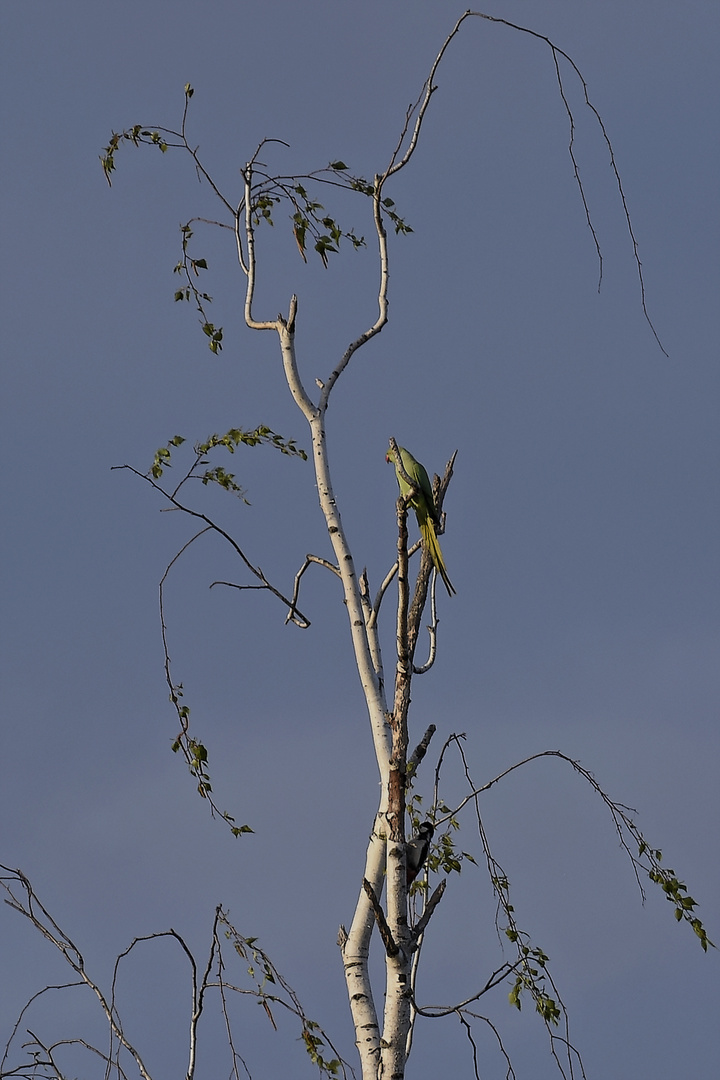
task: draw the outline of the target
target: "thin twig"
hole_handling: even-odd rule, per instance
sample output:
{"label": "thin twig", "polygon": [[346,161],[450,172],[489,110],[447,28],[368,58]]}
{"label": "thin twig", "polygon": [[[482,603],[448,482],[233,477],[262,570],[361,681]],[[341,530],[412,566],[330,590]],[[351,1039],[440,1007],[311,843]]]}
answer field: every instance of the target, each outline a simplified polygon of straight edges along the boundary
{"label": "thin twig", "polygon": [[332,572],[339,577],[341,577],[339,568],[328,560],[312,554],[307,554],[302,566],[295,576],[295,582],[291,604],[286,620],[286,624],[293,619],[293,615],[297,612],[296,606],[299,596],[300,584],[300,580],[310,565],[315,564],[322,566]]}

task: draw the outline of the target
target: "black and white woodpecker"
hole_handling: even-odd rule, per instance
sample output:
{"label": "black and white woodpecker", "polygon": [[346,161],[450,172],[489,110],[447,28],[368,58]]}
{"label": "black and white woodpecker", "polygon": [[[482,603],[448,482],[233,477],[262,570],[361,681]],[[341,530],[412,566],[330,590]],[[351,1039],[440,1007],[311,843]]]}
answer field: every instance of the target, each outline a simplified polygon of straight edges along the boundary
{"label": "black and white woodpecker", "polygon": [[434,827],[431,822],[427,821],[420,824],[417,836],[408,842],[406,848],[406,859],[407,881],[408,886],[416,879],[426,860],[434,832]]}

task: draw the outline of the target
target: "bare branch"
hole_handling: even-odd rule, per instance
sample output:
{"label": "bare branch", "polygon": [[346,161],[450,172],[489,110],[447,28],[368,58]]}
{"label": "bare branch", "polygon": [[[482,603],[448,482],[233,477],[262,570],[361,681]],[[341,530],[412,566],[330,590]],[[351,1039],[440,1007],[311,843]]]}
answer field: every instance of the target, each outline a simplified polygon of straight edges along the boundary
{"label": "bare branch", "polygon": [[[603,801],[610,812],[620,844],[630,859],[634,874],[643,902],[645,901],[645,890],[639,875],[639,869],[650,875],[656,874],[663,879],[672,872],[661,866],[657,854],[647,843],[630,816],[638,812],[632,808],[611,799],[600,786],[594,776],[577,761],[557,750],[547,750],[529,756],[515,763],[484,784],[473,789],[441,822],[457,815],[468,802],[475,800],[479,794],[489,789],[511,773],[533,761],[549,757],[554,757],[564,761],[586,780]],[[636,856],[629,846],[627,834],[633,839],[640,854]],[[684,918],[693,923],[692,909],[688,909]],[[450,736],[443,749],[460,737]],[[644,856],[648,860],[649,866],[645,866],[641,861]],[[464,754],[458,743],[459,750],[464,761]]]}
{"label": "bare branch", "polygon": [[295,576],[295,584],[292,597],[291,606],[286,619],[286,624],[293,619],[294,614],[296,611],[296,604],[299,596],[300,580],[310,565],[316,564],[322,566],[335,574],[341,578],[340,569],[334,564],[327,560],[312,554],[307,554],[302,566]]}
{"label": "bare branch", "polygon": [[[292,602],[269,582],[260,568],[254,565],[248,558],[233,537],[206,515],[194,510],[177,500],[176,493],[169,493],[151,477],[128,465],[111,467],[115,469],[126,469],[149,484],[166,498],[177,509],[201,521],[205,522],[206,526],[182,548],[167,567],[163,580],[175,561],[187,548],[196,539],[206,531],[211,530],[215,532],[226,540],[252,574],[260,580],[262,588],[266,589],[274,595],[289,607],[293,608]],[[301,628],[308,628],[310,623],[301,612],[297,611],[297,619],[291,620]]]}
{"label": "bare branch", "polygon": [[[21,1024],[25,1014],[30,1008],[34,1002],[46,993],[52,990],[63,990],[71,988],[80,987],[86,985],[81,981],[76,981],[64,984],[49,985],[32,995],[22,1008],[17,1020],[6,1043],[2,1058],[0,1061],[0,1077],[3,1077],[16,1074],[23,1071],[23,1069],[5,1070],[5,1065],[10,1051],[10,1047]],[[9,906],[16,907],[11,902]]]}
{"label": "bare branch", "polygon": [[[578,164],[574,152],[574,117],[564,89],[558,58],[562,57],[571,67],[581,84],[585,104],[593,114],[599,126],[610,156],[610,166],[617,185],[638,273],[643,314],[657,343],[664,355],[668,355],[660,339],[647,310],[644,279],[637,241],[633,229],[626,197],[617,165],[613,146],[599,112],[590,99],[586,81],[574,60],[543,34],[505,19],[469,9],[458,20],[443,44],[432,66],[420,97],[408,112],[400,139],[393,153],[388,167],[380,179],[380,188],[386,180],[408,164],[417,146],[422,125],[433,94],[437,88],[435,77],[438,68],[448,48],[467,18],[479,18],[492,23],[501,24],[544,42],[551,51],[559,90],[570,124],[569,152],[576,182],[599,261],[599,289],[602,279],[602,254],[596,232],[592,221]],[[417,111],[415,123],[409,144],[403,156],[399,158],[401,147],[409,127],[410,115]]]}
{"label": "bare branch", "polygon": [[363,888],[369,899],[373,910],[380,934],[388,956],[396,956],[399,952],[399,947],[395,942],[391,931],[386,920],[384,912],[376,894],[370,882],[365,878],[363,878]]}
{"label": "bare branch", "polygon": [[464,1008],[484,995],[501,983],[519,967],[520,961],[512,963],[506,962],[497,969],[490,975],[482,989],[461,1002],[446,1006],[438,1005],[420,1007],[414,1000],[413,1007],[417,1013],[426,1017],[433,1019],[448,1015]]}
{"label": "bare branch", "polygon": [[[30,921],[43,937],[56,947],[82,981],[95,995],[108,1022],[111,1032],[117,1040],[132,1057],[144,1080],[152,1080],[139,1053],[124,1035],[111,1007],[106,1000],[99,987],[86,972],[83,957],[72,941],[58,925],[36,896],[29,880],[20,870],[0,865],[0,870],[9,876],[0,878],[0,884],[10,898],[4,901]],[[19,885],[25,894],[25,901],[19,899],[12,890],[13,883]]]}
{"label": "bare branch", "polygon": [[432,723],[427,729],[422,739],[413,752],[408,760],[407,767],[407,772],[408,776],[414,775],[417,771],[419,765],[425,756],[430,742],[436,730],[436,726]]}
{"label": "bare branch", "polygon": [[[398,570],[397,560],[388,572],[377,593],[373,604],[372,613],[369,625],[374,625],[377,621],[382,600],[387,589],[392,582]],[[421,549],[421,541],[417,540],[408,550],[408,558],[411,558],[415,553]]]}
{"label": "bare branch", "polygon": [[249,266],[244,255],[241,232],[241,222],[244,209],[244,199],[233,213],[234,225],[234,231],[238,261],[243,272],[248,278],[249,274]]}
{"label": "bare branch", "polygon": [[442,879],[434,891],[423,911],[422,915],[414,929],[414,937],[416,942],[421,937],[444,893],[447,883],[447,879]]}
{"label": "bare branch", "polygon": [[434,663],[436,655],[437,641],[437,629],[439,622],[436,603],[436,585],[438,576],[436,567],[432,575],[431,592],[431,623],[427,626],[429,637],[429,651],[428,658],[424,665],[420,666],[413,665],[413,673],[420,676],[430,670]]}
{"label": "bare branch", "polygon": [[[252,216],[252,181],[253,161],[249,161],[242,172],[245,188],[244,202],[245,218],[245,233],[247,249],[247,259],[245,268],[246,276],[245,319],[247,326],[252,329],[261,330],[279,329],[279,321],[256,321],[253,316],[252,308],[255,286],[256,262]],[[238,254],[242,267],[243,263],[241,246],[238,242]]]}
{"label": "bare branch", "polygon": [[380,274],[380,282],[378,292],[378,316],[372,325],[361,334],[348,346],[336,367],[330,374],[322,389],[318,408],[322,413],[326,411],[330,395],[335,384],[356,351],[381,332],[387,322],[388,316],[389,258],[387,243],[387,235],[383,224],[381,202],[382,187],[380,178],[375,176],[375,189],[372,197],[373,205],[373,216],[379,248]]}
{"label": "bare branch", "polygon": [[512,1065],[511,1060],[506,1050],[501,1037],[495,1025],[486,1017],[474,1013],[469,1010],[458,1010],[458,1017],[461,1023],[466,1030],[470,1042],[473,1048],[473,1052],[474,1068],[476,1080],[480,1080],[477,1065],[476,1049],[475,1044],[471,1036],[470,1026],[464,1017],[463,1012],[485,1023],[491,1030],[495,1036],[499,1049],[505,1060],[507,1068],[505,1076],[506,1080],[516,1080],[516,1075]]}

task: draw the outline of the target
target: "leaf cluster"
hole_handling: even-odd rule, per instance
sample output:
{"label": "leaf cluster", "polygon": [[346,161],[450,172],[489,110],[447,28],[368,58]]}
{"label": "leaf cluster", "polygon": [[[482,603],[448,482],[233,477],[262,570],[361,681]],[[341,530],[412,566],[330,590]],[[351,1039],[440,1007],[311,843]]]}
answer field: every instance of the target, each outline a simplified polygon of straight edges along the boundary
{"label": "leaf cluster", "polygon": [[[203,484],[215,483],[224,489],[235,493],[244,503],[249,504],[244,492],[235,479],[235,474],[227,471],[221,465],[206,469],[202,472],[196,471],[202,466],[208,465],[207,455],[216,447],[224,447],[232,454],[240,444],[252,447],[263,444],[270,445],[284,455],[298,457],[303,460],[307,460],[307,452],[296,445],[295,439],[286,439],[265,425],[261,425],[249,431],[234,427],[221,435],[215,433],[202,442],[195,444],[194,449],[197,458],[180,484],[189,479],[200,479]],[[172,467],[172,448],[181,446],[186,440],[182,435],[176,435],[156,451],[149,473],[156,481],[161,478],[165,469]]]}
{"label": "leaf cluster", "polygon": [[699,939],[703,951],[707,952],[708,946],[715,948],[714,943],[710,940],[701,920],[693,913],[697,903],[687,892],[687,887],[684,882],[679,880],[673,869],[661,866],[662,860],[662,851],[658,849],[651,850],[643,838],[639,846],[639,858],[646,856],[650,858],[650,868],[647,872],[650,880],[660,886],[665,894],[667,900],[673,904],[675,917],[678,922],[684,920],[688,922]]}
{"label": "leaf cluster", "polygon": [[191,256],[188,249],[189,243],[193,236],[192,221],[181,226],[182,248],[182,257],[173,269],[174,273],[184,275],[186,284],[174,292],[174,301],[190,301],[191,297],[195,300],[196,307],[200,317],[202,331],[210,339],[208,344],[211,351],[216,355],[222,350],[223,331],[222,327],[217,327],[210,321],[206,312],[205,305],[212,302],[212,296],[198,288],[195,281],[200,276],[199,271],[208,269],[208,263],[204,257],[196,258]]}
{"label": "leaf cluster", "polygon": [[[343,230],[334,218],[326,213],[323,204],[311,198],[303,184],[297,182],[288,193],[288,197],[295,208],[292,217],[294,238],[303,261],[307,262],[306,249],[309,235],[314,242],[314,249],[319,255],[324,266],[328,268],[328,253],[338,253],[342,238],[349,240],[354,250],[365,246],[365,238],[357,236],[354,230]],[[329,170],[340,171],[347,168],[343,162],[336,162],[329,166]]]}
{"label": "leaf cluster", "polygon": [[[386,197],[380,200],[380,205],[383,211],[393,224],[396,234],[408,234],[414,231],[397,213],[394,209],[395,204],[392,198]],[[354,177],[350,179],[350,185],[351,189],[362,193],[370,197],[374,197],[377,189],[375,185],[369,183],[361,177]]]}
{"label": "leaf cluster", "polygon": [[510,1004],[520,1010],[522,993],[525,989],[530,993],[535,1003],[536,1010],[547,1023],[557,1027],[561,1018],[561,1010],[554,998],[545,989],[546,966],[549,958],[540,947],[531,947],[528,943],[529,939],[527,935],[508,926],[505,932],[509,940],[517,945],[522,958],[521,968],[516,977],[508,998]]}
{"label": "leaf cluster", "polygon": [[189,734],[190,707],[182,703],[183,692],[183,684],[171,684],[170,699],[175,708],[181,724],[181,730],[172,743],[171,748],[174,753],[182,752],[188,765],[189,770],[196,782],[199,795],[210,802],[213,815],[217,814],[227,823],[233,836],[237,837],[254,831],[248,824],[237,826],[234,817],[226,811],[221,811],[215,806],[212,794],[213,790],[208,765],[208,751],[204,744]]}
{"label": "leaf cluster", "polygon": [[103,152],[100,156],[100,162],[109,185],[113,184],[111,175],[115,170],[115,154],[123,142],[130,142],[136,147],[141,144],[156,145],[164,154],[167,150],[169,145],[162,134],[156,130],[149,130],[138,124],[121,132],[112,132],[108,145],[103,148]]}

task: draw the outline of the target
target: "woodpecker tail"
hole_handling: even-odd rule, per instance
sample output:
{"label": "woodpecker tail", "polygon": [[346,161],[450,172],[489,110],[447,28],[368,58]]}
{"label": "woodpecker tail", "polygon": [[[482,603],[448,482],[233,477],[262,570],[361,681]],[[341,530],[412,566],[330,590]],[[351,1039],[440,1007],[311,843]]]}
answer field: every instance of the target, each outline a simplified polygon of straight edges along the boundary
{"label": "woodpecker tail", "polygon": [[448,576],[440,546],[435,532],[435,528],[432,519],[426,514],[423,520],[418,522],[420,529],[424,545],[430,554],[434,565],[441,577],[450,597],[457,592],[451,582]]}

